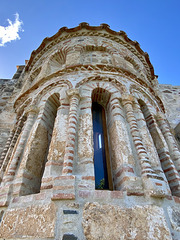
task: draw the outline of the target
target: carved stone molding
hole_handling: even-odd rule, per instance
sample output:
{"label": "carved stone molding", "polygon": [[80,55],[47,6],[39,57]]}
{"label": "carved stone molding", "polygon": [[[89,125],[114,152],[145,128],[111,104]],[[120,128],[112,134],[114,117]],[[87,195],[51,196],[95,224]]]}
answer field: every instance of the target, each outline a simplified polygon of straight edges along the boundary
{"label": "carved stone molding", "polygon": [[[98,27],[94,27],[87,25],[85,26],[81,24],[79,27],[69,29],[67,28],[62,28],[58,31],[59,32],[50,38],[45,38],[39,48],[35,51],[33,51],[26,67],[26,71],[30,70],[38,59],[48,50],[60,42],[66,40],[70,38],[82,36],[97,36],[107,38],[120,44],[124,46],[134,54],[138,57],[145,67],[148,75],[148,79],[150,80],[154,78],[154,70],[152,64],[151,64],[149,59],[149,55],[141,49],[139,44],[135,41],[130,40],[127,36],[125,32],[121,31],[120,32],[116,32],[112,30],[108,27],[104,27],[104,25],[102,25]],[[87,31],[77,31],[84,27]],[[107,33],[99,31],[103,29],[104,29],[108,32]],[[62,35],[63,32],[66,32],[66,35]]]}

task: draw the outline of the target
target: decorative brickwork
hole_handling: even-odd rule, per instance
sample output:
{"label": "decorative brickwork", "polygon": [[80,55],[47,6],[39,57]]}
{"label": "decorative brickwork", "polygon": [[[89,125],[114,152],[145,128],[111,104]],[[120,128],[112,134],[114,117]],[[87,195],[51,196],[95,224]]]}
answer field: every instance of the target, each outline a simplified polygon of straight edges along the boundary
{"label": "decorative brickwork", "polygon": [[[60,29],[57,34],[44,40],[38,49],[32,52],[30,59],[25,66],[21,66],[13,79],[8,81],[1,80],[0,115],[0,132],[2,139],[0,143],[1,156],[0,161],[0,239],[80,239],[101,239],[126,240],[133,239],[180,240],[180,155],[178,142],[179,136],[179,87],[165,86],[159,85],[147,53],[143,52],[138,43],[129,39],[123,31],[115,32],[106,24],[102,24],[98,27],[93,27],[84,22],[77,27],[70,29],[65,27]],[[171,99],[174,104],[171,111],[166,99]],[[94,111],[94,106],[101,106]],[[98,186],[95,181],[100,178]]]}

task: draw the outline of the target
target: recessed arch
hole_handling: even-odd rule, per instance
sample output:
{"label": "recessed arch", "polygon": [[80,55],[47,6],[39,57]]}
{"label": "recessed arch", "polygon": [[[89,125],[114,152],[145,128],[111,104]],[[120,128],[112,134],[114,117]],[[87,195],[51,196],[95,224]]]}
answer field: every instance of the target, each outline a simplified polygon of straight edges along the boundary
{"label": "recessed arch", "polygon": [[55,120],[57,112],[57,110],[60,105],[60,100],[59,102],[60,97],[59,93],[55,92],[50,96],[48,98],[39,114],[38,118],[31,131],[30,135],[28,139],[28,144],[26,145],[24,155],[22,161],[22,163],[24,166],[21,174],[21,165],[19,174],[22,175],[22,183],[20,191],[20,195],[25,195],[32,194],[40,192],[41,181],[43,174],[48,153],[52,135]]}
{"label": "recessed arch", "polygon": [[60,49],[57,51],[52,55],[51,56],[49,59],[48,64],[48,70],[47,68],[48,75],[49,75],[57,71],[61,70],[66,61],[66,57],[67,53],[64,50]]}
{"label": "recessed arch", "polygon": [[163,113],[165,111],[164,106],[161,100],[157,95],[156,97],[154,92],[150,87],[149,89],[149,93],[146,88],[144,91],[142,87],[141,89],[139,86],[132,84],[129,89],[131,94],[137,98],[135,99],[142,99],[147,105],[152,106],[157,109],[155,110],[157,111],[161,111],[162,109]]}
{"label": "recessed arch", "polygon": [[127,87],[115,78],[109,77],[104,77],[97,75],[99,76],[88,77],[90,78],[82,79],[78,84],[77,82],[76,87],[80,87],[81,92],[83,93],[84,89],[86,93],[86,91],[88,91],[92,92],[94,88],[99,88],[99,87],[108,91],[112,94],[117,93],[120,98],[122,94],[128,92]]}
{"label": "recessed arch", "polygon": [[46,101],[51,95],[55,93],[59,93],[60,94],[60,98],[65,95],[61,92],[63,92],[69,89],[73,88],[73,87],[70,81],[66,80],[67,81],[61,80],[57,81],[59,82],[54,81],[50,84],[46,86],[36,93],[32,101],[32,105],[33,104],[37,106],[38,106],[39,103],[42,102]]}
{"label": "recessed arch", "polygon": [[171,159],[168,147],[164,138],[156,122],[156,117],[150,112],[148,107],[144,101],[140,99],[139,98],[138,102],[145,119],[147,127],[151,136],[161,164],[162,169],[165,175],[168,182],[173,195],[177,195],[178,191],[178,188],[176,179],[178,175],[178,173]]}

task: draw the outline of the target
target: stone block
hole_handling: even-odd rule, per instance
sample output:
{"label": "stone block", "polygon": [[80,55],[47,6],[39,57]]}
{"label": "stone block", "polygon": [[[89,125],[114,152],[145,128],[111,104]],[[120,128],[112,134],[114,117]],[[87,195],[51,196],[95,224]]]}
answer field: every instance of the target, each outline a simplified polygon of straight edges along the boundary
{"label": "stone block", "polygon": [[27,238],[34,238],[32,239],[41,238],[50,238],[54,237],[54,233],[56,216],[56,211],[55,206],[52,202],[51,204],[39,206],[34,206],[23,208],[24,207],[20,208],[11,209],[7,210],[3,217],[0,229],[0,238],[6,239]]}
{"label": "stone block", "polygon": [[111,239],[116,240],[131,240],[129,239],[138,240],[172,240],[172,237],[166,221],[163,209],[159,207],[151,205],[147,206],[138,206],[130,208],[124,208],[116,206],[108,205],[101,205],[97,203],[87,203],[84,208],[83,215],[83,223],[84,233],[87,240],[95,240],[100,239],[107,240]]}

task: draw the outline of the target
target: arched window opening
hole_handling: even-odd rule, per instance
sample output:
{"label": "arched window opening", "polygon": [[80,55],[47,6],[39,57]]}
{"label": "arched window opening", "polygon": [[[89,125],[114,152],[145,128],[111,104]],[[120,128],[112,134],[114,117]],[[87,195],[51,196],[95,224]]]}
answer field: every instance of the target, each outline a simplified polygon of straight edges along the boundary
{"label": "arched window opening", "polygon": [[[94,160],[95,182],[95,189],[113,190],[112,183],[112,178],[110,162],[109,155],[109,151],[107,133],[106,120],[105,111],[104,107],[100,104],[99,104],[97,100],[100,99],[101,101],[102,102],[107,104],[107,100],[109,99],[109,96],[97,96],[97,91],[95,91],[92,96],[92,100],[94,100],[92,103],[92,109],[93,131],[94,153]],[[100,91],[99,89],[99,93],[105,90],[100,89],[102,90]],[[106,100],[105,102],[103,101]]]}

